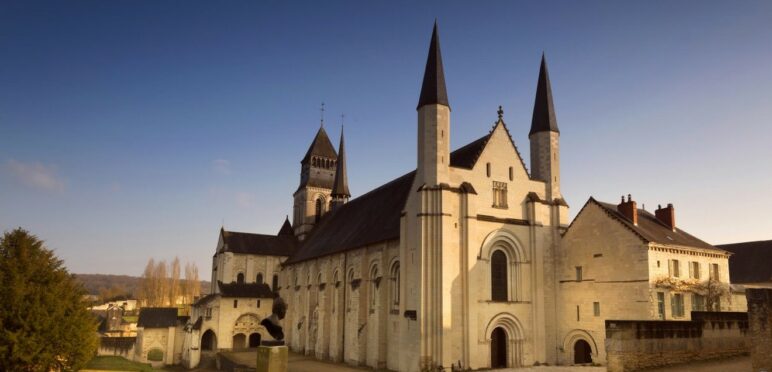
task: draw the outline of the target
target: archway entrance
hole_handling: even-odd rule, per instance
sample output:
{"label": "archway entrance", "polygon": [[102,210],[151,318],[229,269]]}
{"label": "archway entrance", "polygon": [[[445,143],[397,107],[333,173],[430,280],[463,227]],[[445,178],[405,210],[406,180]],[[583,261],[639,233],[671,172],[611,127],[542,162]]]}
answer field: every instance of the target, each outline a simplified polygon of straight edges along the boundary
{"label": "archway entrance", "polygon": [[244,349],[246,346],[246,335],[241,333],[240,333],[233,336],[233,349]]}
{"label": "archway entrance", "polygon": [[491,337],[491,368],[507,368],[507,337],[506,333],[504,329],[500,327],[496,327],[492,332]]}
{"label": "archway entrance", "polygon": [[201,345],[202,350],[206,351],[217,350],[217,338],[214,332],[210,329],[202,334]]}
{"label": "archway entrance", "polygon": [[591,348],[588,342],[581,339],[576,341],[574,345],[574,364],[583,364],[592,363]]}
{"label": "archway entrance", "polygon": [[261,340],[261,335],[258,333],[252,333],[249,337],[249,347],[251,348],[255,348],[259,346],[260,346]]}

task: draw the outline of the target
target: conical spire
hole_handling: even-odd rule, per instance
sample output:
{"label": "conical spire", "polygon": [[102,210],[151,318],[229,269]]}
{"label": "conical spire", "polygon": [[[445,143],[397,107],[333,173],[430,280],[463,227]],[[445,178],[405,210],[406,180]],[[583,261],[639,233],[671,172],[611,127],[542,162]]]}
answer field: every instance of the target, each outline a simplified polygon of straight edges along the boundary
{"label": "conical spire", "polygon": [[350,197],[349,186],[348,188],[346,165],[345,150],[343,128],[341,125],[341,133],[340,142],[338,150],[338,157],[334,182],[331,194],[332,198],[346,198]]}
{"label": "conical spire", "polygon": [[417,109],[425,105],[434,104],[441,104],[449,107],[448,99],[446,89],[440,47],[437,22],[435,20],[431,41],[419,100]]}
{"label": "conical spire", "polygon": [[289,221],[288,216],[286,216],[285,220],[277,235],[280,236],[292,236],[294,235],[294,231]]}
{"label": "conical spire", "polygon": [[547,131],[559,132],[553,104],[553,100],[546,60],[544,53],[542,56],[533,113],[531,129],[530,128],[529,136],[535,133]]}

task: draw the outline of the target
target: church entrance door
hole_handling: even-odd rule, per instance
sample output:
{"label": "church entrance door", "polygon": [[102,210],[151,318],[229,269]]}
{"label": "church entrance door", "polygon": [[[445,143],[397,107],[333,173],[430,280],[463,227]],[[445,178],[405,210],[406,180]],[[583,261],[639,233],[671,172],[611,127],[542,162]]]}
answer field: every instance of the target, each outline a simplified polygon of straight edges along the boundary
{"label": "church entrance door", "polygon": [[580,339],[574,345],[574,364],[583,364],[592,363],[591,348],[588,342]]}
{"label": "church entrance door", "polygon": [[498,327],[493,330],[491,337],[491,368],[507,368],[507,337],[506,333],[503,328]]}

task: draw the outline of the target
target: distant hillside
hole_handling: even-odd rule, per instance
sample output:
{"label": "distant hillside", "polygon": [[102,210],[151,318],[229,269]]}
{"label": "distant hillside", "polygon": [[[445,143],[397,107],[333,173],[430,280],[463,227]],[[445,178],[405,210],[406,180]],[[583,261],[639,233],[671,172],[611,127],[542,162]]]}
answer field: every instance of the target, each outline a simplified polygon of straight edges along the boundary
{"label": "distant hillside", "polygon": [[[98,295],[104,291],[119,289],[127,295],[135,298],[142,278],[133,276],[121,275],[97,274],[75,274],[76,278],[81,282],[89,294]],[[201,281],[201,294],[208,294],[210,287],[210,282],[206,281]]]}

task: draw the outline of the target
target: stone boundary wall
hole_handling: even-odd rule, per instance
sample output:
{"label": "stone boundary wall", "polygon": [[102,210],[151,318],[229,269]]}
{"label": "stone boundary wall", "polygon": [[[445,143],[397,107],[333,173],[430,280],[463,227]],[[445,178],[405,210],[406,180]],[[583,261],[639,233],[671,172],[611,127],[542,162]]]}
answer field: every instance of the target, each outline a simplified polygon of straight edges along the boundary
{"label": "stone boundary wall", "polygon": [[745,290],[748,304],[749,329],[751,344],[750,351],[753,371],[772,371],[772,289],[766,288],[749,288]]}
{"label": "stone boundary wall", "polygon": [[748,314],[736,312],[692,312],[692,321],[666,321],[606,320],[606,335],[605,344],[607,355],[608,372],[632,371],[666,365],[747,354],[750,349],[750,339],[748,329]]}
{"label": "stone boundary wall", "polygon": [[97,355],[104,356],[121,356],[132,361],[134,358],[136,337],[113,337],[101,336],[99,340],[99,344],[97,352]]}

